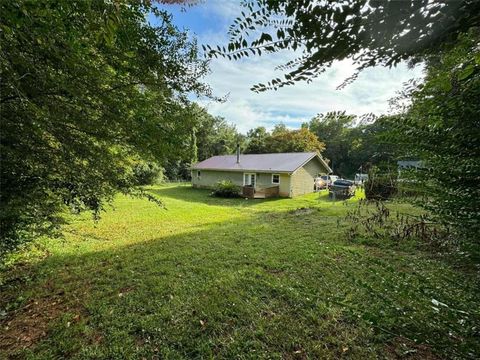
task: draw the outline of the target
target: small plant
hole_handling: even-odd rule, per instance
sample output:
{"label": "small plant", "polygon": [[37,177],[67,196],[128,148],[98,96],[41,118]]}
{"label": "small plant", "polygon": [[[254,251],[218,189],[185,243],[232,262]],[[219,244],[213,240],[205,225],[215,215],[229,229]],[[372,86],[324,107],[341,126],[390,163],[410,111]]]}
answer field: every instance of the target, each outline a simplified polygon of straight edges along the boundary
{"label": "small plant", "polygon": [[369,239],[388,240],[397,245],[406,242],[415,241],[419,241],[421,245],[428,245],[437,248],[445,248],[455,244],[455,238],[450,229],[438,223],[432,221],[427,214],[413,215],[401,213],[397,211],[393,212],[386,206],[384,202],[376,200],[370,201],[366,200],[362,200],[354,210],[347,213],[346,220],[352,224],[346,228],[346,237],[352,241],[356,239]]}
{"label": "small plant", "polygon": [[215,185],[214,191],[212,192],[212,196],[228,198],[235,198],[240,196],[240,190],[239,186],[235,185],[232,181],[228,180],[224,180],[219,182]]}

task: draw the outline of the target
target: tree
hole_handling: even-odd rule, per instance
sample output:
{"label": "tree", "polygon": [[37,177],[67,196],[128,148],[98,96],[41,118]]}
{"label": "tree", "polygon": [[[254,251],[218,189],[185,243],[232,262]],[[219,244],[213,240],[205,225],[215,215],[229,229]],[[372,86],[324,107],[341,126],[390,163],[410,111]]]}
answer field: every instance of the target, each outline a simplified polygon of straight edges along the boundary
{"label": "tree", "polygon": [[395,162],[397,155],[398,148],[384,137],[391,130],[392,122],[395,117],[382,116],[378,118],[369,118],[367,123],[354,115],[348,115],[344,112],[331,112],[324,114],[320,114],[301,126],[309,129],[316,134],[320,141],[324,142],[326,147],[323,155],[330,161],[330,165],[335,173],[344,177],[351,178],[362,168],[365,172],[371,165],[378,165]]}
{"label": "tree", "polygon": [[247,154],[252,153],[250,154],[267,153],[267,146],[266,142],[270,134],[267,132],[265,127],[258,127],[248,131],[246,138],[247,145],[244,151]]}
{"label": "tree", "polygon": [[326,114],[320,114],[313,118],[308,124],[303,124],[311,131],[323,142],[327,145],[323,155],[330,161],[330,165],[335,173],[346,177],[348,172],[346,164],[350,155],[350,150],[352,143],[349,135],[352,130],[353,123],[356,119],[356,116],[352,115],[348,115],[344,112],[330,112]]}
{"label": "tree", "polygon": [[243,136],[239,134],[235,126],[227,122],[224,118],[212,116],[208,111],[197,104],[193,103],[187,107],[185,115],[189,120],[188,122],[192,128],[189,137],[189,142],[181,153],[176,155],[172,154],[168,159],[164,160],[161,164],[165,171],[164,175],[169,179],[173,180],[182,179],[190,179],[190,168],[192,164],[206,159],[212,156],[219,155],[231,154],[235,152],[237,143],[243,143]]}
{"label": "tree", "polygon": [[421,159],[424,163],[423,168],[410,174],[421,187],[426,196],[421,205],[429,209],[436,219],[461,233],[468,236],[464,239],[478,240],[480,232],[480,189],[479,185],[480,173],[480,101],[480,51],[478,47],[480,40],[480,32],[476,30],[460,37],[457,46],[437,56],[432,56],[427,59],[427,71],[425,83],[414,86],[408,91],[408,95],[412,100],[412,104],[406,113],[392,124],[393,129],[390,140],[401,145],[404,150],[403,155]]}
{"label": "tree", "polygon": [[324,149],[324,144],[318,140],[315,134],[305,128],[303,128],[296,130],[288,130],[284,124],[277,124],[274,128],[271,133],[266,132],[265,128],[261,127],[249,131],[246,138],[247,146],[245,152],[248,153],[269,153],[292,152],[316,152],[321,153]]}
{"label": "tree", "polygon": [[286,73],[283,79],[274,79],[266,85],[260,84],[253,86],[252,90],[259,91],[274,89],[303,80],[309,81],[323,72],[334,61],[348,58],[353,59],[357,67],[357,72],[350,80],[354,79],[362,69],[376,65],[393,66],[404,60],[415,62],[425,55],[436,53],[440,46],[452,46],[459,35],[478,25],[480,21],[480,2],[473,0],[453,1],[407,0],[403,1],[389,0],[349,0],[340,2],[332,1],[294,0],[279,1],[275,0],[256,0],[245,3],[245,12],[233,22],[229,30],[230,40],[227,46],[204,47],[210,56],[223,56],[234,60],[251,55],[258,55],[288,50],[301,50],[303,55],[279,67]]}
{"label": "tree", "polygon": [[198,160],[201,161],[206,159],[212,156],[230,154],[234,153],[236,149],[236,145],[240,138],[240,135],[234,125],[228,123],[224,118],[212,116],[205,109],[201,108],[197,105],[193,105],[197,108],[195,119],[195,132],[198,150]]}
{"label": "tree", "polygon": [[[171,24],[171,18],[166,12],[157,10],[147,2],[129,1],[125,2],[52,0],[30,1],[2,1],[0,5],[1,22],[0,40],[2,47],[0,58],[1,81],[0,85],[1,123],[0,139],[1,173],[0,212],[1,229],[0,256],[21,243],[52,230],[59,223],[58,212],[66,207],[76,211],[90,209],[97,215],[105,203],[118,191],[134,193],[135,178],[133,168],[138,159],[160,162],[188,147],[191,125],[185,113],[186,93],[210,94],[208,88],[197,80],[207,71],[205,62],[197,59],[196,44]],[[151,12],[159,18],[159,26],[148,23],[146,18]]]}
{"label": "tree", "polygon": [[325,147],[324,143],[320,142],[316,136],[316,135],[307,129],[302,128],[297,130],[288,130],[280,131],[277,129],[272,130],[272,136],[267,141],[267,147],[269,147],[271,152],[316,152],[320,154],[324,149]]}

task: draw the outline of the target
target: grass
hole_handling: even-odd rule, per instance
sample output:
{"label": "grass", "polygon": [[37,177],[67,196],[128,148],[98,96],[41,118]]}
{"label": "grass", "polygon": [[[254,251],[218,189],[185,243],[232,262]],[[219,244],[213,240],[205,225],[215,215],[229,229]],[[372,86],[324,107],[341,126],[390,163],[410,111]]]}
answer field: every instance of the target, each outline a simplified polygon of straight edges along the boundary
{"label": "grass", "polygon": [[[57,358],[98,359],[134,358],[353,358],[474,358],[480,356],[479,333],[479,290],[478,272],[456,267],[441,257],[435,257],[413,246],[395,246],[388,243],[347,241],[344,235],[345,213],[356,205],[357,198],[344,202],[330,202],[325,193],[308,195],[294,199],[256,200],[210,198],[207,191],[171,185],[147,189],[164,201],[166,208],[162,209],[147,200],[120,196],[97,224],[87,214],[72,218],[63,241],[46,240],[37,250],[31,249],[3,276],[0,299],[0,357],[43,359]],[[418,211],[408,205],[396,203],[391,206],[405,212]]]}

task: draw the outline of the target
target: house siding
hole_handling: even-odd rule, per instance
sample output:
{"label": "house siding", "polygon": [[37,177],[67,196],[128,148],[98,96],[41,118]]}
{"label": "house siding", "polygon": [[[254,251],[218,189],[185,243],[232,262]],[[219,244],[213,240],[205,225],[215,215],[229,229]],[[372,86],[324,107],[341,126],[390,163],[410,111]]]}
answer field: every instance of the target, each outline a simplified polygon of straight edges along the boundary
{"label": "house siding", "polygon": [[327,173],[325,167],[317,158],[313,158],[313,159],[295,171],[291,176],[291,189],[290,196],[293,197],[302,195],[310,193],[314,191],[314,179],[320,174],[322,175]]}
{"label": "house siding", "polygon": [[271,187],[276,185],[272,183],[272,174],[280,174],[279,195],[287,198],[290,194],[290,174],[271,172],[273,173],[257,173],[257,183],[258,187],[262,188],[266,188]]}
{"label": "house siding", "polygon": [[[213,188],[217,182],[224,180],[229,180],[239,186],[243,186],[243,180],[244,172],[225,171],[201,170],[201,174],[200,178],[197,178],[197,170],[192,170],[192,186],[199,188]],[[290,174],[280,174],[279,195],[287,198],[290,194]],[[272,173],[256,173],[257,187],[264,188],[275,186],[272,182]]]}
{"label": "house siding", "polygon": [[280,174],[280,180],[279,195],[285,197],[289,197],[290,195],[291,175],[287,174]]}
{"label": "house siding", "polygon": [[201,170],[201,175],[199,179],[197,176],[197,169],[192,172],[192,186],[202,188],[213,188],[217,182],[224,180],[230,180],[235,184],[239,186],[243,186],[243,172],[216,171],[210,170]]}

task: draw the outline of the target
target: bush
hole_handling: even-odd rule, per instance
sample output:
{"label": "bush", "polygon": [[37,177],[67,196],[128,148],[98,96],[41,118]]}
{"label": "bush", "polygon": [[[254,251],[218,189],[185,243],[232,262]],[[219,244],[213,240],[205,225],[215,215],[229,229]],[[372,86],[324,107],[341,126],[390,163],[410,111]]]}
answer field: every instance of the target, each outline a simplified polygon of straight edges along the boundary
{"label": "bush", "polygon": [[422,187],[422,184],[416,180],[412,180],[408,178],[403,179],[399,179],[397,183],[397,196],[403,198],[412,198],[413,200],[418,199],[425,199],[426,195],[427,195]]}
{"label": "bush", "polygon": [[133,169],[134,179],[136,185],[150,185],[158,182],[163,179],[163,170],[160,166],[155,163],[149,162],[145,162],[141,161],[134,165]]}
{"label": "bush", "polygon": [[225,180],[218,182],[215,186],[214,190],[212,193],[213,196],[221,197],[230,198],[240,197],[240,187],[236,185],[231,181],[227,180]]}
{"label": "bush", "polygon": [[479,32],[476,30],[460,36],[455,47],[439,53],[439,56],[428,61],[424,81],[408,91],[411,95],[411,105],[406,113],[394,123],[395,129],[388,141],[403,144],[403,156],[415,157],[422,160],[424,167],[408,175],[421,186],[421,191],[426,195],[419,204],[430,212],[433,221],[440,222],[454,230],[464,242],[480,242],[480,188],[479,184],[480,172],[479,122],[480,106],[480,65],[478,55]]}
{"label": "bush", "polygon": [[390,198],[396,194],[398,189],[396,176],[390,173],[379,174],[375,171],[370,171],[368,180],[364,184],[365,191],[365,195],[368,200],[385,200]]}
{"label": "bush", "polygon": [[424,248],[450,250],[454,249],[455,242],[454,235],[451,231],[451,229],[429,219],[429,214],[425,212],[413,212],[403,213],[399,211],[394,211],[386,205],[384,201],[375,200],[371,201],[365,200],[360,200],[355,209],[348,211],[345,220],[349,223],[346,226],[342,225],[345,230],[346,237],[351,241],[356,242],[360,241],[363,244],[371,246],[384,246],[389,245],[402,246],[405,250],[412,246],[416,246]]}

